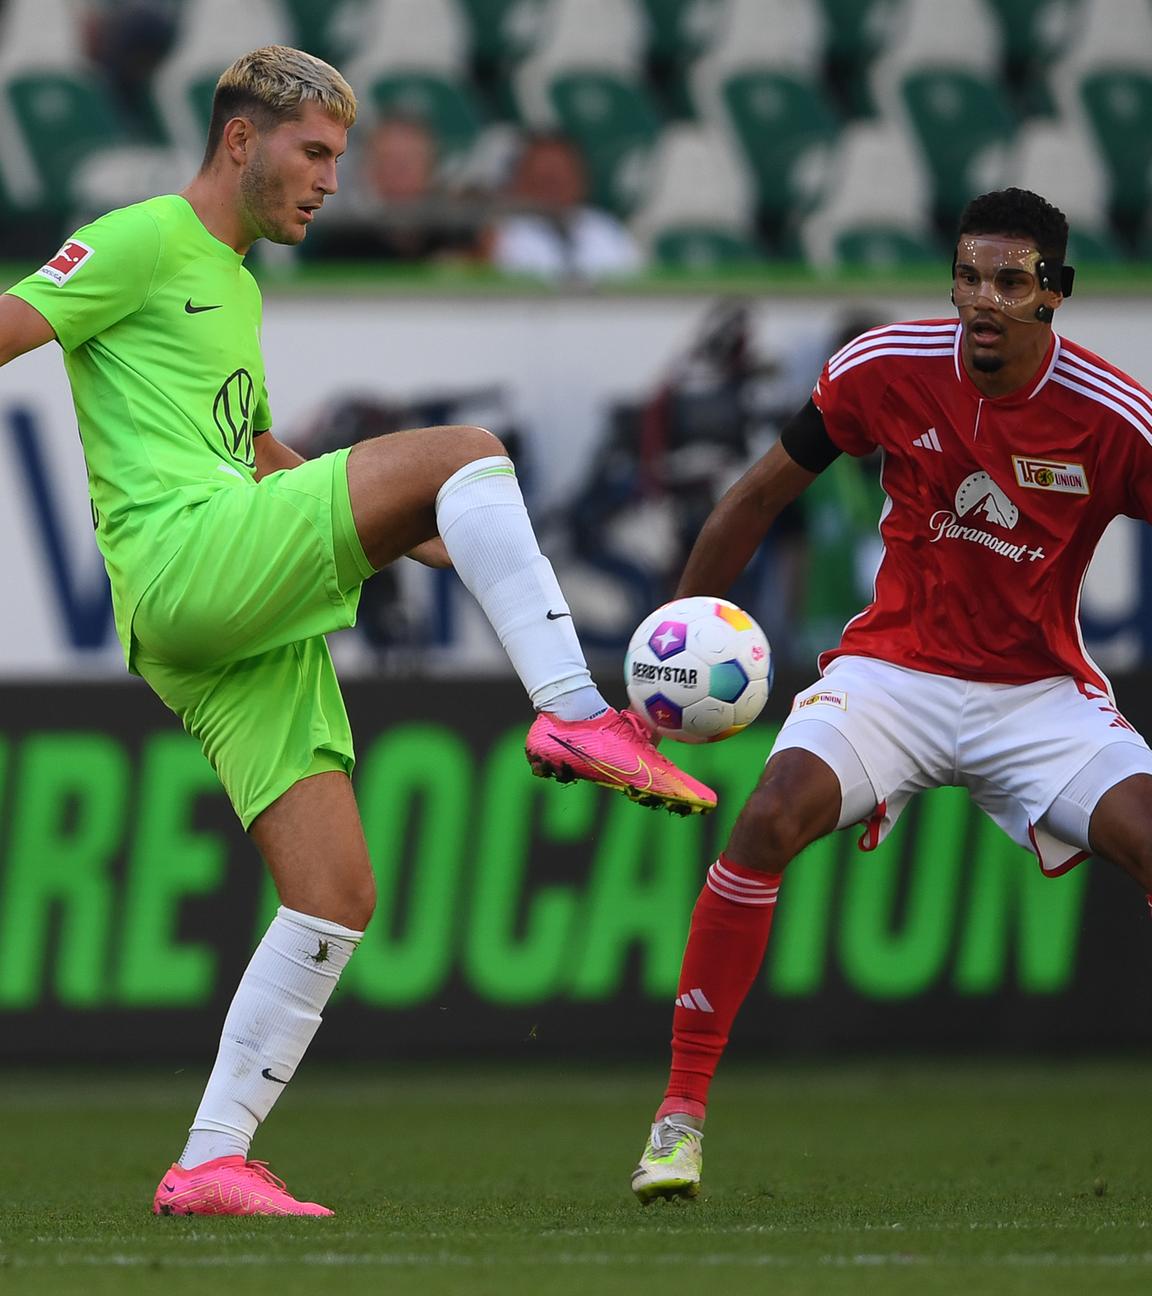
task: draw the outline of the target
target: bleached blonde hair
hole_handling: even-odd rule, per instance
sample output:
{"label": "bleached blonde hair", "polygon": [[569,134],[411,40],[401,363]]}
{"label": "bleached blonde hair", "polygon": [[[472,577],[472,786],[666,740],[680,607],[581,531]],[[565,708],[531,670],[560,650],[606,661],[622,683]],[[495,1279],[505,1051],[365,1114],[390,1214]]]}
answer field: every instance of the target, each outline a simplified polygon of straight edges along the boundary
{"label": "bleached blonde hair", "polygon": [[304,51],[281,45],[268,45],[242,55],[225,70],[216,85],[205,153],[206,163],[215,154],[227,122],[237,116],[251,117],[260,130],[267,130],[299,116],[305,102],[315,102],[345,127],[352,127],[357,115],[356,97],[345,78],[330,64]]}

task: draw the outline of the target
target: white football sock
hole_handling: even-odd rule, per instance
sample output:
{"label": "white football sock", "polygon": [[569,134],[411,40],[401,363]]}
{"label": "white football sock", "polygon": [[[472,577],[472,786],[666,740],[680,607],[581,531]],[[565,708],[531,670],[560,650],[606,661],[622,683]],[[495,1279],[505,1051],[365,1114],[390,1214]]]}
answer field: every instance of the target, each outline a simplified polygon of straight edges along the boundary
{"label": "white football sock", "polygon": [[363,933],[281,906],[246,969],[225,1019],[219,1052],[179,1163],[186,1169],[221,1156],[238,1154],[247,1157],[251,1139],[292,1076],[321,1022],[321,1013]]}
{"label": "white football sock", "polygon": [[567,605],[548,559],[541,554],[510,460],[502,455],[477,459],[450,476],[436,497],[437,526],[458,575],[485,612],[536,708],[563,713],[561,719],[583,720],[608,708],[593,683]]}

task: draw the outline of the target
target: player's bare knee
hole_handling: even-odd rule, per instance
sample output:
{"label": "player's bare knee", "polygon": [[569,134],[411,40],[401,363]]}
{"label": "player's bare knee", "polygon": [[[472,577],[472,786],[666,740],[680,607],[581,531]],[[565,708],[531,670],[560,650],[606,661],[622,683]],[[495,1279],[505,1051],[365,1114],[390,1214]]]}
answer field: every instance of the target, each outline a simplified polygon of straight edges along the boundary
{"label": "player's bare knee", "polygon": [[345,892],[334,898],[325,906],[326,912],[322,915],[354,931],[364,931],[371,920],[375,909],[375,894],[363,892]]}
{"label": "player's bare knee", "polygon": [[497,456],[507,456],[507,450],[503,443],[496,435],[484,428],[472,425],[452,425],[441,430],[449,436],[452,452],[452,458],[458,460],[454,472],[477,460]]}
{"label": "player's bare knee", "polygon": [[377,898],[375,879],[370,870],[367,875],[359,875],[348,884],[342,903],[349,913],[349,919],[346,924],[356,930],[364,931],[374,914]]}
{"label": "player's bare knee", "polygon": [[745,867],[775,874],[782,872],[788,863],[815,837],[804,814],[774,787],[762,785],[749,797],[732,832],[729,849],[734,859]]}

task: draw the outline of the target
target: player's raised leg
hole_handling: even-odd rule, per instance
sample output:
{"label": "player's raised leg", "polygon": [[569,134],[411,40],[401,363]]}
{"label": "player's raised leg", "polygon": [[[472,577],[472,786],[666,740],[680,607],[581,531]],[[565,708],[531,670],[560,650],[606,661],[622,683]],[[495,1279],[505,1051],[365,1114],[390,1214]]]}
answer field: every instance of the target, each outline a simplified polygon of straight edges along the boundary
{"label": "player's raised leg", "polygon": [[528,735],[526,751],[534,773],[564,781],[582,778],[619,791],[642,803],[686,814],[712,810],[716,795],[656,751],[644,726],[633,716],[610,709],[591,678],[567,604],[549,561],[540,551],[511,462],[499,440],[483,429],[456,425],[401,433],[358,444],[348,458],[349,495],[357,532],[369,561],[378,568],[439,535],[453,566],[490,621],[539,714]]}
{"label": "player's raised leg", "polygon": [[375,899],[374,880],[349,779],[345,773],[328,771],[300,780],[252,821],[250,832],[272,873],[282,904],[243,975],[227,1015],[216,1061],[182,1154],[157,1187],[153,1208],[156,1214],[328,1215],[333,1212],[315,1203],[298,1201],[264,1165],[248,1159],[252,1137],[292,1078],[321,1021],[321,1015],[372,914]]}
{"label": "player's raised leg", "polygon": [[709,1090],[736,1015],[762,966],[782,874],[790,861],[809,843],[835,829],[841,810],[841,784],[837,774],[821,758],[800,749],[786,749],[774,755],[737,819],[726,848],[712,865],[693,911],[673,1015],[672,1061],[668,1084],[632,1181],[633,1191],[644,1205],[658,1197],[697,1196],[702,1168],[702,1137]]}

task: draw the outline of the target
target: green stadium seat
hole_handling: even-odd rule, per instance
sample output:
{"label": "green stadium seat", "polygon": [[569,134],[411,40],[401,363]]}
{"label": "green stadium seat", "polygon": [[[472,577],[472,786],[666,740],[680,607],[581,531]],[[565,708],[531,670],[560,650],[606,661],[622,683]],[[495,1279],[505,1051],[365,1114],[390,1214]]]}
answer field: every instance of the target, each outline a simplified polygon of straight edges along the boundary
{"label": "green stadium seat", "polygon": [[874,269],[883,269],[932,264],[941,265],[941,252],[935,241],[928,236],[918,237],[899,227],[877,225],[843,230],[835,239],[835,257],[841,266]]}
{"label": "green stadium seat", "polygon": [[1114,264],[1124,259],[1122,252],[1115,238],[1106,230],[1100,229],[1089,231],[1072,227],[1069,233],[1067,259],[1070,264],[1077,266]]}
{"label": "green stadium seat", "polygon": [[458,0],[467,20],[472,70],[476,86],[485,94],[496,117],[516,121],[519,117],[519,105],[512,88],[513,78],[521,63],[535,51],[547,27],[551,0]]}
{"label": "green stadium seat", "polygon": [[739,146],[753,175],[761,220],[772,235],[778,233],[815,205],[824,189],[832,150],[839,130],[839,120],[817,83],[795,74],[765,69],[739,72],[729,77],[721,86],[721,100]]}
{"label": "green stadium seat", "polygon": [[869,116],[875,112],[868,79],[872,63],[887,45],[905,0],[821,0],[825,26],[825,64],[827,84],[836,98],[841,112],[850,117]]}
{"label": "green stadium seat", "polygon": [[550,0],[458,0],[468,22],[473,58],[494,67],[514,67],[537,48],[547,19]]}
{"label": "green stadium seat", "polygon": [[443,159],[449,162],[465,155],[475,142],[482,125],[481,113],[468,83],[464,80],[431,72],[413,71],[397,69],[376,78],[371,86],[370,99],[379,115],[412,117],[423,121],[436,136]]}
{"label": "green stadium seat", "polygon": [[214,71],[207,74],[195,77],[187,82],[183,88],[188,110],[198,125],[202,133],[206,132],[210,121],[215,89],[219,75]]}
{"label": "green stadium seat", "polygon": [[999,23],[1002,49],[1002,80],[1012,95],[1015,107],[1021,115],[1055,115],[1056,109],[1047,80],[1048,70],[1059,60],[1075,36],[1083,6],[1082,0],[985,0]]}
{"label": "green stadium seat", "polygon": [[340,63],[347,52],[346,42],[338,29],[343,6],[334,5],[330,0],[279,0],[291,20],[295,32],[294,41],[296,46],[332,63]]}
{"label": "green stadium seat", "polygon": [[71,182],[81,162],[93,153],[128,141],[109,94],[100,82],[86,73],[59,68],[38,72],[31,70],[9,77],[2,88],[15,130],[19,132],[24,150],[33,163],[40,192],[34,205],[59,209],[67,208],[71,200]]}
{"label": "green stadium seat", "polygon": [[1110,230],[1108,213],[1109,187],[1107,172],[1098,148],[1081,116],[1069,118],[1030,120],[1021,127],[1014,142],[1010,164],[1005,174],[1012,184],[1041,194],[1065,213],[1073,234],[1069,247],[1082,249],[1070,254],[1073,260],[1113,260],[1118,254],[1115,239]]}
{"label": "green stadium seat", "polygon": [[278,0],[245,0],[241,5],[234,0],[180,0],[178,34],[175,44],[153,76],[152,100],[168,141],[188,153],[199,155],[203,149],[212,96],[217,78],[240,52],[271,44],[291,44],[296,37],[287,13]]}
{"label": "green stadium seat", "polygon": [[702,226],[665,229],[655,237],[652,250],[657,264],[664,267],[698,271],[721,270],[763,261],[765,255],[751,239],[727,229]]}
{"label": "green stadium seat", "polygon": [[726,0],[639,0],[649,23],[649,49],[651,53],[675,62],[691,63],[712,45],[722,24]]}
{"label": "green stadium seat", "polygon": [[920,260],[920,250],[934,245],[930,216],[931,194],[928,176],[914,143],[893,123],[863,118],[846,125],[838,140],[831,184],[821,204],[803,221],[802,234],[806,259],[814,266],[829,270],[849,261],[859,264],[906,264]]}
{"label": "green stadium seat", "polygon": [[694,116],[694,104],[688,81],[692,67],[711,47],[722,30],[727,0],[641,0],[648,22],[647,54],[649,70],[666,103],[667,110],[673,117],[686,119]]}
{"label": "green stadium seat", "polygon": [[662,120],[642,84],[609,69],[590,71],[568,70],[553,77],[547,88],[558,126],[578,143],[585,157],[589,171],[592,203],[627,216],[642,198],[646,186],[649,160],[662,131]]}
{"label": "green stadium seat", "polygon": [[944,226],[951,227],[967,200],[982,186],[975,167],[989,149],[1006,147],[1014,134],[1016,120],[997,81],[958,67],[925,67],[906,74],[899,86],[901,99],[931,176],[937,221]]}
{"label": "green stadium seat", "polygon": [[1129,231],[1142,227],[1150,203],[1149,170],[1152,165],[1152,71],[1111,68],[1088,73],[1079,84],[1083,109],[1107,169],[1110,185],[1112,218],[1119,227]]}

